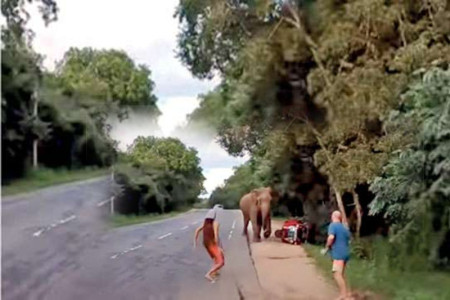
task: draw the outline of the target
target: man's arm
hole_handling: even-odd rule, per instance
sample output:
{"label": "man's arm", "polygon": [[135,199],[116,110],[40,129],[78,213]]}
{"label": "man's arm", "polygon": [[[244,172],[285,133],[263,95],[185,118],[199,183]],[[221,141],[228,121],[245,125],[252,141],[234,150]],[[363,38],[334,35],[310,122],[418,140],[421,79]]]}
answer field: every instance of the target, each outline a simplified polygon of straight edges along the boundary
{"label": "man's arm", "polygon": [[327,239],[326,246],[327,249],[331,249],[331,248],[333,244],[335,239],[335,235],[333,234],[329,234]]}
{"label": "man's arm", "polygon": [[201,230],[203,230],[203,225],[199,227],[198,227],[195,232],[194,237],[194,247],[196,247],[197,243],[198,236]]}
{"label": "man's arm", "polygon": [[331,248],[334,242],[335,238],[335,227],[333,223],[332,222],[329,226],[328,231],[328,237],[326,243],[325,248],[321,250],[321,252],[323,255],[327,253]]}

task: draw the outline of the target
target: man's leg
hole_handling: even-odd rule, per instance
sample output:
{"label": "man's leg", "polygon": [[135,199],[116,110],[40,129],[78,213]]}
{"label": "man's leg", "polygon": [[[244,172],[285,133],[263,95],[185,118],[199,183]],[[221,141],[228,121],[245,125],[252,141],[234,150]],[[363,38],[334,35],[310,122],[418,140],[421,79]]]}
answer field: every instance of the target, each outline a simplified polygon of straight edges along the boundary
{"label": "man's leg", "polygon": [[339,288],[340,292],[340,299],[344,299],[347,295],[347,287],[346,282],[344,277],[345,261],[343,260],[333,260],[333,270],[332,268],[334,278]]}

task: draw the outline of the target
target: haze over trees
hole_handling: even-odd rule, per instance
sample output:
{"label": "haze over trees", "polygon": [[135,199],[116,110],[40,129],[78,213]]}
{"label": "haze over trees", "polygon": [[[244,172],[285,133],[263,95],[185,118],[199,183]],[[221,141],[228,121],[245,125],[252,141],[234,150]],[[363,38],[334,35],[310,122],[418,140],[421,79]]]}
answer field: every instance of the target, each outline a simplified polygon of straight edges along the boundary
{"label": "haze over trees", "polygon": [[282,195],[279,212],[288,210],[293,215],[306,214],[310,221],[319,225],[327,222],[329,210],[336,206],[344,213],[357,237],[373,233],[385,223],[391,226],[392,244],[397,247],[408,237],[406,254],[413,255],[412,245],[421,245],[418,250],[429,266],[448,266],[450,237],[448,218],[449,201],[448,134],[448,71],[450,59],[450,5],[446,0],[404,1],[362,0],[358,1],[239,1],[185,0],[180,2],[177,12],[181,27],[178,40],[180,59],[196,77],[203,78],[219,74],[223,80],[215,90],[203,96],[200,106],[190,117],[190,123],[206,123],[216,128],[220,142],[232,155],[251,154],[250,162],[236,169],[234,175],[212,193],[210,201],[235,208],[243,193],[256,186],[273,185]]}

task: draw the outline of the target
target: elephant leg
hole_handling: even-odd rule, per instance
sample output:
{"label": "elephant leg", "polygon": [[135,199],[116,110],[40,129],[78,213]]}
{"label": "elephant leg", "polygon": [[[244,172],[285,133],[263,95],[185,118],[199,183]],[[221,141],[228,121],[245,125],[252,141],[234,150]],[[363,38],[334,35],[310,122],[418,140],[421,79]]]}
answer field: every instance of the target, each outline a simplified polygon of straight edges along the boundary
{"label": "elephant leg", "polygon": [[271,233],[271,221],[270,214],[269,217],[268,215],[264,221],[264,238],[266,238],[266,239],[270,237]]}
{"label": "elephant leg", "polygon": [[250,219],[249,214],[243,212],[243,223],[244,221],[243,227],[244,225],[243,229],[243,233],[241,233],[245,236],[249,235],[248,234],[248,226]]}
{"label": "elephant leg", "polygon": [[[261,220],[258,220],[258,217],[261,218],[260,214],[260,210],[259,212],[256,208],[254,209],[253,209],[250,216],[252,225],[253,233],[253,241],[256,242],[260,242],[261,238],[260,239],[261,227]],[[259,213],[259,217],[258,215]]]}
{"label": "elephant leg", "polygon": [[264,238],[266,238],[270,237],[271,233],[271,225],[270,206],[268,205],[262,205],[261,210],[262,219],[263,223],[263,232]]}

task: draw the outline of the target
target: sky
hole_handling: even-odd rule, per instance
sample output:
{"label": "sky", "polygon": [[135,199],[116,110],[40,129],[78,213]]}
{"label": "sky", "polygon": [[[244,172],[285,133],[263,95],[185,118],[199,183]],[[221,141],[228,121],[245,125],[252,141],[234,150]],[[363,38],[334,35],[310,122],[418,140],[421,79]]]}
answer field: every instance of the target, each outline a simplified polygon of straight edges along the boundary
{"label": "sky", "polygon": [[210,81],[202,81],[195,79],[176,57],[175,53],[178,30],[178,20],[173,16],[179,0],[150,1],[134,0],[123,1],[107,0],[58,0],[59,11],[58,20],[46,27],[36,11],[30,8],[32,17],[28,25],[37,34],[32,44],[37,52],[44,55],[44,67],[52,71],[56,63],[70,47],[90,47],[98,49],[107,49],[111,48],[123,50],[137,63],[147,65],[152,71],[151,78],[155,83],[155,94],[158,99],[157,104],[162,114],[158,119],[156,127],[154,120],[143,114],[132,114],[127,120],[120,122],[112,117],[110,121],[113,127],[111,136],[120,142],[120,148],[125,149],[138,135],[173,136],[180,138],[187,146],[197,148],[206,180],[204,184],[208,195],[227,178],[233,173],[232,168],[244,162],[247,158],[237,158],[229,156],[210,135],[199,132],[192,132],[187,135],[176,129],[186,123],[186,116],[199,106],[198,95],[206,93],[219,83],[217,78]]}

